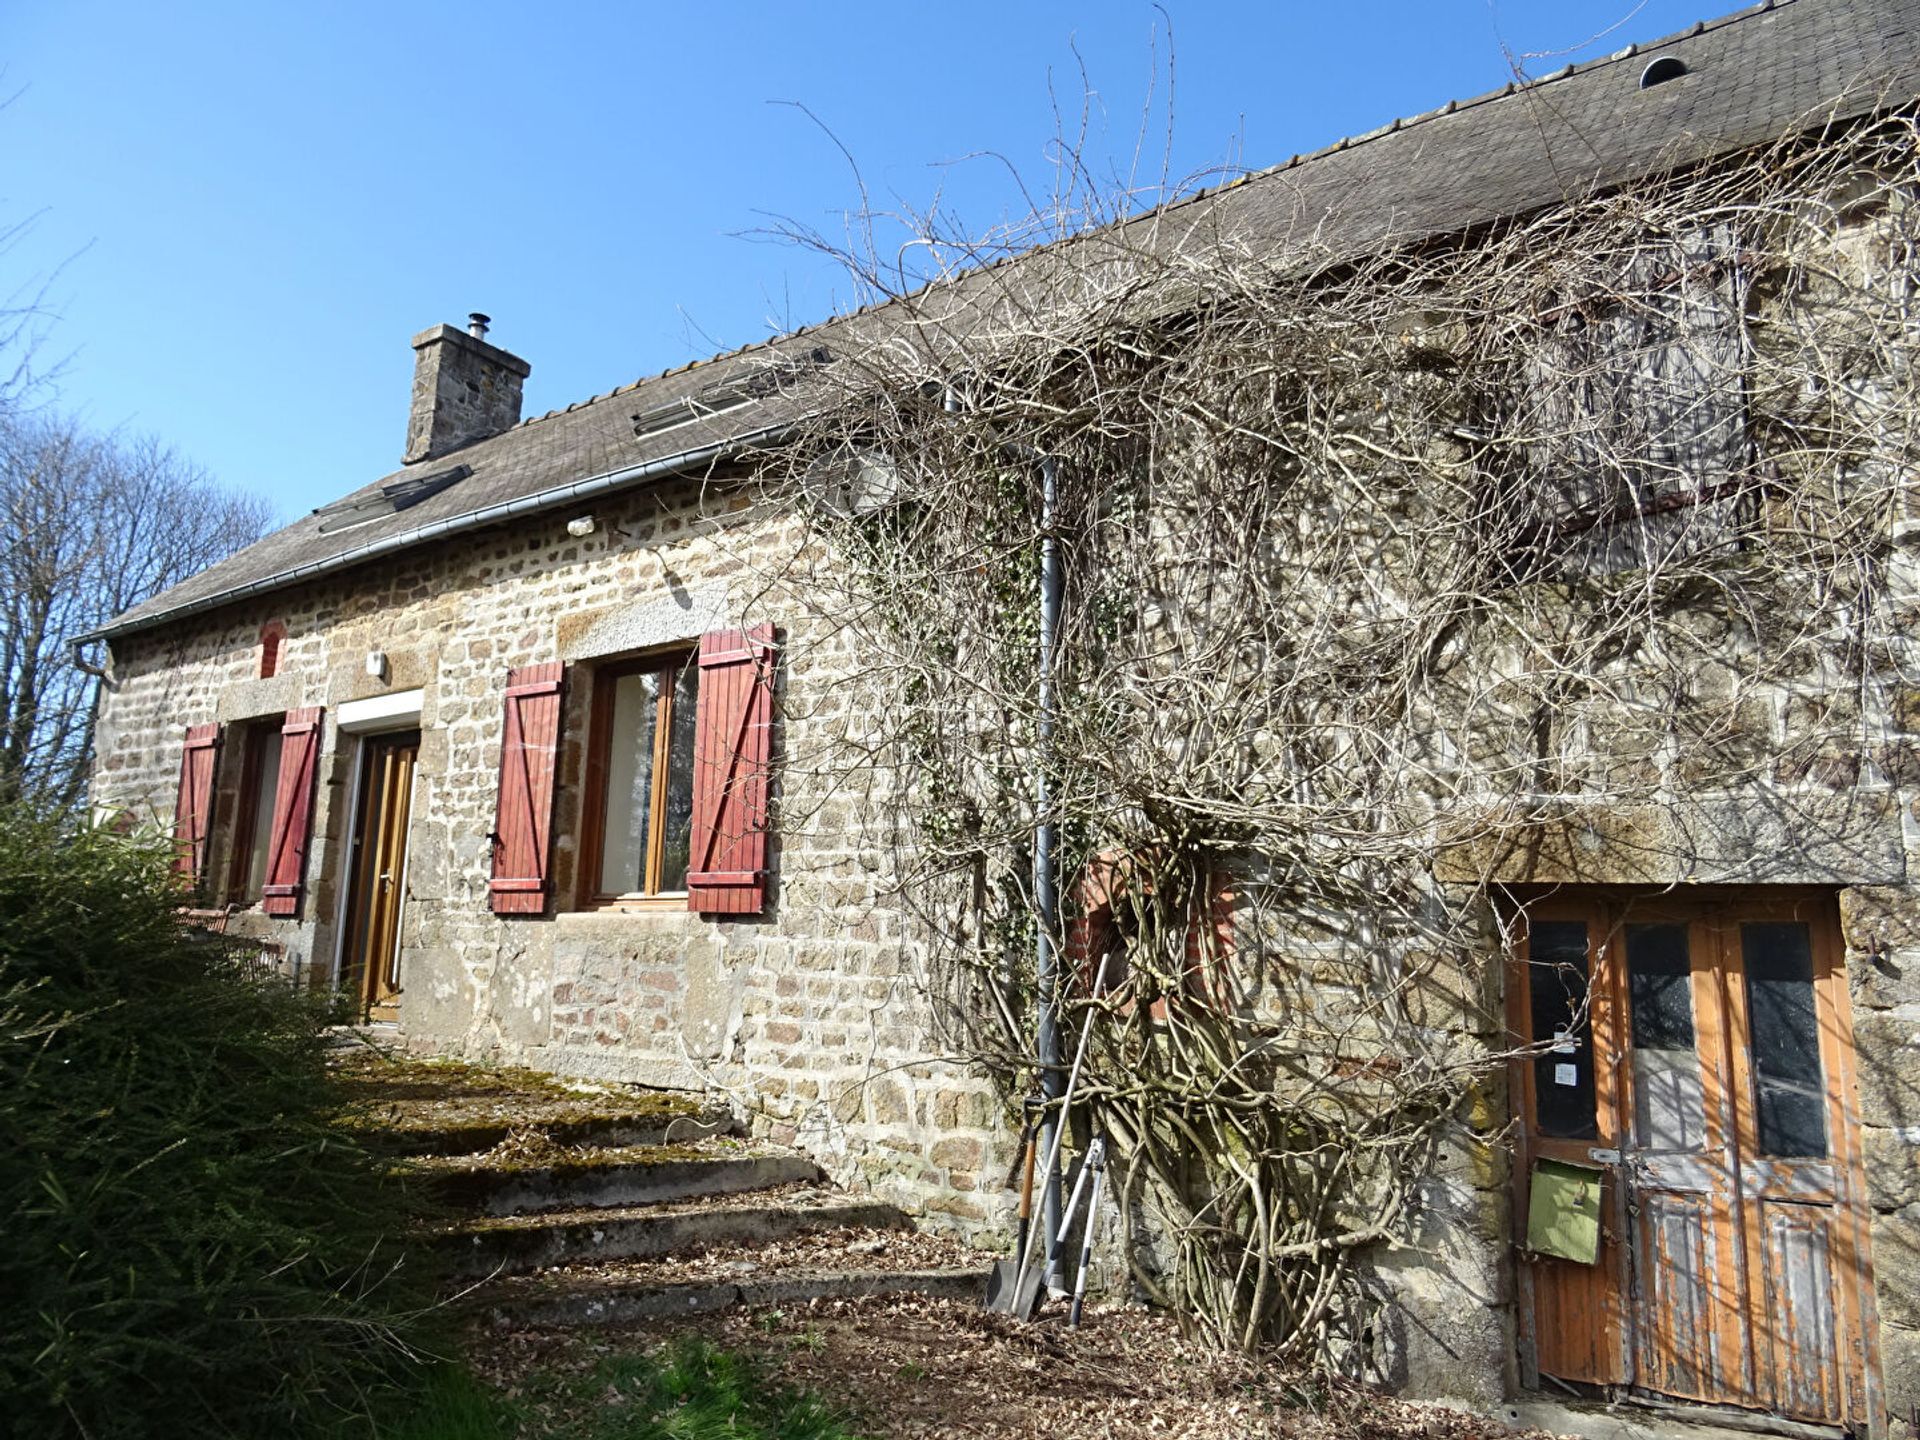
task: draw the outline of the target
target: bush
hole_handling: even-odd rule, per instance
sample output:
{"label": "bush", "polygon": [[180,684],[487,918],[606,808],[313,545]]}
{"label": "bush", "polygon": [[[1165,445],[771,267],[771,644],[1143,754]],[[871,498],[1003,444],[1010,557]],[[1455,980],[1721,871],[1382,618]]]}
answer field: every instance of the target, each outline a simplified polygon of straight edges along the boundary
{"label": "bush", "polygon": [[426,1281],[400,1259],[405,1197],[389,1168],[332,1123],[322,1003],[261,972],[236,945],[182,927],[167,847],[94,830],[71,835],[19,811],[0,814],[0,1308],[0,1431],[36,1436],[371,1434],[369,1397],[410,1364]]}

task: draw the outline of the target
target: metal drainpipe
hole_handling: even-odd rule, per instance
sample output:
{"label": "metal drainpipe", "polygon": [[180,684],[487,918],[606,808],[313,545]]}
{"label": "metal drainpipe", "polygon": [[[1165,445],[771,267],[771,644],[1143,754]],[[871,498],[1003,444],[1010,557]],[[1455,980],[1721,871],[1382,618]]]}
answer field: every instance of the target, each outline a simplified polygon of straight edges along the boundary
{"label": "metal drainpipe", "polygon": [[[1066,1083],[1061,1064],[1058,1005],[1059,974],[1056,947],[1059,917],[1055,848],[1058,826],[1051,814],[1052,794],[1049,771],[1054,727],[1054,671],[1063,587],[1063,572],[1057,530],[1057,462],[1044,455],[1039,462],[1042,484],[1040,610],[1036,786],[1036,825],[1033,862],[1033,888],[1036,916],[1037,1056],[1041,1071],[1041,1092],[1048,1101],[1059,1101]],[[1042,1212],[1048,1253],[1061,1223],[1061,1180],[1057,1161],[1045,1173]],[[1055,1112],[1043,1129],[1041,1154],[1054,1156],[1054,1128],[1065,1123],[1064,1108]],[[1065,1288],[1065,1272],[1057,1262],[1044,1277],[1049,1289]]]}
{"label": "metal drainpipe", "polygon": [[[1032,882],[1036,916],[1036,1049],[1042,1097],[1057,1102],[1065,1092],[1057,1003],[1058,975],[1056,944],[1059,922],[1059,901],[1055,869],[1056,822],[1051,816],[1052,792],[1047,764],[1054,731],[1054,671],[1064,575],[1057,530],[1058,495],[1056,462],[1052,456],[1038,456],[1042,490],[1040,604],[1035,833]],[[1067,1289],[1063,1253],[1055,1255],[1062,1210],[1062,1187],[1055,1146],[1055,1130],[1065,1122],[1064,1109],[1042,1124],[1037,1153],[1054,1158],[1042,1178],[1040,1251],[1049,1261],[1043,1280],[1049,1289],[1063,1292]],[[943,409],[952,414],[960,409],[956,391],[949,385],[943,392]]]}

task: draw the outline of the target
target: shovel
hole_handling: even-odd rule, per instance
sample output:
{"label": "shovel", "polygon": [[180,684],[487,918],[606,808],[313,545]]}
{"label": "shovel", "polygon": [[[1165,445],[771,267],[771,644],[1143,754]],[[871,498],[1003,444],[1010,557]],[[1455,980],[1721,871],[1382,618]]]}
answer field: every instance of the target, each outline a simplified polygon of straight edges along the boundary
{"label": "shovel", "polygon": [[[1023,1190],[1021,1241],[1016,1250],[1013,1282],[994,1283],[1001,1276],[999,1264],[990,1278],[987,1306],[1030,1322],[1036,1314],[1048,1274],[1053,1272],[1080,1196],[1079,1183],[1062,1218],[1061,1235],[1033,1237],[1028,1222],[1031,1205],[1031,1160],[1040,1131],[1038,1123],[1030,1123],[1028,1184]],[[1053,1175],[1067,1128],[1066,1122],[1090,1039],[1097,1009],[1090,1006],[1059,1103],[1060,1112],[1052,1126],[1052,1142],[1044,1163],[1047,1174]],[[1093,998],[1098,1000],[1106,988],[1107,966],[1103,960],[1093,988]],[[1043,1099],[1029,1102],[1030,1114],[1039,1115],[1051,1104]],[[1046,1242],[1038,1247],[1032,1242],[1037,1238]]]}
{"label": "shovel", "polygon": [[[1093,1180],[1092,1203],[1097,1204],[1104,1165],[1104,1142],[1096,1138],[1081,1166],[1070,1197],[1063,1211],[1060,1232],[1047,1238],[1045,1263],[1033,1264],[1026,1245],[1022,1246],[1013,1268],[1016,1278],[1007,1286],[1005,1307],[989,1303],[989,1308],[999,1308],[1021,1320],[1032,1322],[1045,1292],[1044,1277],[1056,1267],[1072,1226],[1077,1217],[1090,1173]],[[1085,1258],[1083,1254],[1079,1296],[1084,1297]],[[1074,1311],[1076,1328],[1080,1305],[1076,1301]],[[1090,1235],[1091,1217],[1089,1213],[1088,1222]]]}
{"label": "shovel", "polygon": [[[1022,1262],[1026,1254],[1030,1228],[1038,1133],[1037,1112],[1044,1102],[1030,1098],[1024,1103],[1028,1118],[1021,1138],[1024,1156],[1017,1239],[1012,1257],[994,1264],[987,1281],[985,1308],[991,1312],[1030,1314],[1036,1298],[1041,1277],[1038,1271],[1032,1273],[1031,1283],[1023,1283]],[[1030,1291],[1023,1301],[1019,1297],[1022,1290]]]}

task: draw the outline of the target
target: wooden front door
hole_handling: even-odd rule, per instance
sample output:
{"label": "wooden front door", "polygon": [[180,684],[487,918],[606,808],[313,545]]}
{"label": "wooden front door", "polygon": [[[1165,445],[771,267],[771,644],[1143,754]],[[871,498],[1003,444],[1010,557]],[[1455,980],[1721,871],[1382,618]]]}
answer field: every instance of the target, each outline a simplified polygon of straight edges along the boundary
{"label": "wooden front door", "polygon": [[366,737],[362,742],[358,801],[351,844],[351,877],[343,954],[346,982],[355,987],[363,1014],[373,1020],[397,1020],[401,979],[399,973],[399,935],[413,779],[420,739],[418,731]]}
{"label": "wooden front door", "polygon": [[1598,1171],[1602,1241],[1596,1263],[1521,1253],[1523,1364],[1530,1378],[1771,1413],[1831,1425],[1864,1425],[1871,1414],[1871,1287],[1854,1105],[1850,1017],[1832,900],[1821,895],[1728,894],[1709,901],[1603,896],[1543,900],[1525,907],[1508,1007],[1515,1039],[1531,1051],[1514,1064],[1516,1110],[1524,1133],[1514,1195],[1524,1224],[1537,1162],[1562,1162]]}

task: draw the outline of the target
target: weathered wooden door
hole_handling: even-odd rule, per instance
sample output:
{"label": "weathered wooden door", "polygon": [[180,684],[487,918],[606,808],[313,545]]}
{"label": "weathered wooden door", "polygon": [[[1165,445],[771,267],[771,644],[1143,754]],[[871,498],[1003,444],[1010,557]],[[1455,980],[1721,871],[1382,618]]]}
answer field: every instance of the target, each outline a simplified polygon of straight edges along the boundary
{"label": "weathered wooden door", "polygon": [[371,1020],[396,1020],[400,990],[399,935],[412,790],[420,738],[417,730],[369,737],[363,741],[358,804],[351,845],[351,876],[343,956],[349,983],[356,985],[363,1013]]}
{"label": "weathered wooden door", "polygon": [[1769,897],[1737,892],[1706,902],[1615,896],[1545,901],[1527,908],[1509,1012],[1517,1038],[1533,1048],[1515,1067],[1515,1096],[1525,1136],[1515,1195],[1524,1217],[1532,1164],[1544,1158],[1594,1166],[1602,1176],[1603,1239],[1597,1264],[1522,1254],[1523,1364],[1532,1376],[1663,1398],[1735,1406],[1828,1424],[1863,1424],[1872,1411],[1870,1281],[1851,1091],[1852,1045],[1832,901],[1816,895]]}

